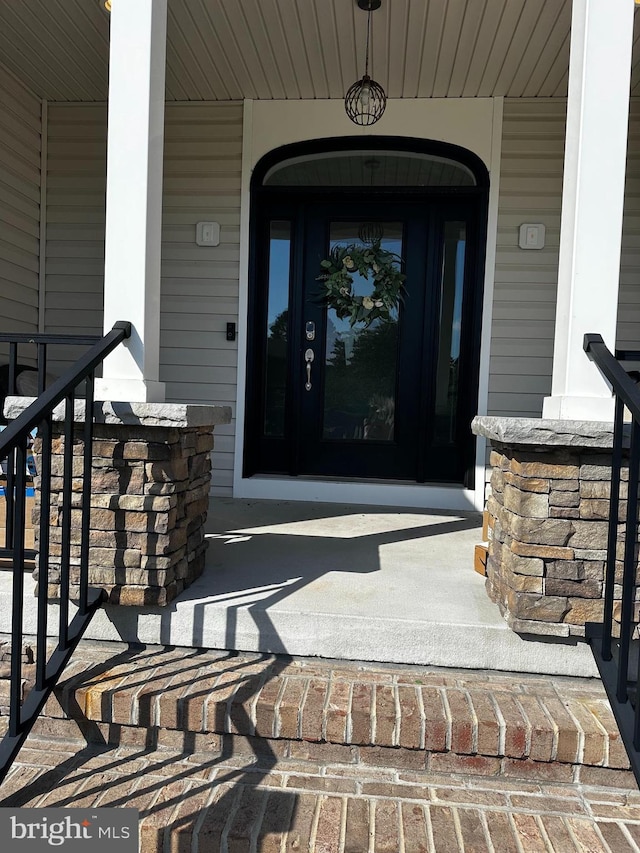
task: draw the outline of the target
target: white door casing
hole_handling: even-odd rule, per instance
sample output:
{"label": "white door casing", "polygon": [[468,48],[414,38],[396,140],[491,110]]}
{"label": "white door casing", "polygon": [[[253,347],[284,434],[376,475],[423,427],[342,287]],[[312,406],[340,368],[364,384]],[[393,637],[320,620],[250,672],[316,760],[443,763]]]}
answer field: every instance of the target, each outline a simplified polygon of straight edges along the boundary
{"label": "white door casing", "polygon": [[502,99],[390,100],[384,116],[373,128],[359,128],[348,121],[341,101],[245,101],[243,142],[240,282],[239,305],[237,426],[234,471],[234,496],[243,497],[361,503],[365,504],[428,507],[458,511],[483,509],[485,487],[485,446],[482,440],[477,442],[475,490],[468,490],[461,486],[407,485],[376,483],[319,481],[314,478],[242,477],[244,442],[249,254],[250,185],[253,168],[263,155],[286,144],[313,139],[363,135],[363,140],[372,135],[398,136],[437,140],[462,146],[472,151],[482,159],[490,173],[490,185],[481,346],[478,412],[486,413],[488,392],[489,350],[494,271],[502,126]]}

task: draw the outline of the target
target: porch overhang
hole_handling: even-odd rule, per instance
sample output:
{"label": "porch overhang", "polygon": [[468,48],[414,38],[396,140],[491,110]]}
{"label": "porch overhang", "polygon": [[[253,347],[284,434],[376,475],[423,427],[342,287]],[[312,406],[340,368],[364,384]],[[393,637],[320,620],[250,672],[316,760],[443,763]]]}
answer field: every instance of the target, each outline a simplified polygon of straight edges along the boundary
{"label": "porch overhang", "polygon": [[[275,0],[259,4],[252,0],[168,0],[166,97],[168,101],[342,99],[348,87],[363,74],[365,17],[353,0],[311,0],[292,3]],[[566,97],[571,11],[571,0],[547,0],[536,4],[494,0],[481,4],[460,0],[386,0],[372,18],[371,64],[373,73],[390,98]],[[109,33],[110,19],[101,0],[77,4],[62,0],[23,0],[19,3],[3,0],[0,4],[0,53],[3,63],[39,97],[55,102],[106,101],[108,89]],[[128,6],[139,6],[138,0],[129,0]]]}

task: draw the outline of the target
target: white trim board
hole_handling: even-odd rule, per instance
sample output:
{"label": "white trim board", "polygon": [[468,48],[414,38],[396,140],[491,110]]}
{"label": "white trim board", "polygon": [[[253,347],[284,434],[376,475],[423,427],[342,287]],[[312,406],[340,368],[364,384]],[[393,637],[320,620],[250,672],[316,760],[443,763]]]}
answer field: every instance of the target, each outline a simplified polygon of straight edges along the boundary
{"label": "white trim board", "polygon": [[41,101],[41,147],[40,170],[40,214],[39,237],[39,267],[38,271],[39,283],[38,310],[38,333],[45,333],[46,291],[46,256],[47,234],[47,184],[48,162],[48,103],[45,99]]}
{"label": "white trim board", "polygon": [[[504,104],[503,98],[495,98],[493,104],[493,121],[491,147],[491,161],[489,165],[490,183],[488,208],[487,229],[480,352],[478,400],[477,407],[478,415],[487,414],[488,408],[490,365],[490,356],[496,260],[502,143]],[[484,509],[486,489],[486,439],[478,435],[476,443],[475,484],[475,500],[476,510]]]}
{"label": "white trim board", "polygon": [[440,485],[370,481],[372,482],[314,478],[263,476],[256,476],[242,479],[242,493],[233,497],[336,503],[344,503],[377,506],[388,506],[469,512],[476,512],[475,492],[456,485]]}
{"label": "white trim board", "polygon": [[383,118],[373,127],[359,129],[346,117],[342,100],[245,101],[244,114],[242,168],[238,352],[237,423],[235,450],[233,493],[235,497],[335,501],[351,500],[369,504],[427,507],[456,510],[481,510],[484,505],[485,446],[483,442],[477,442],[475,490],[471,491],[456,487],[442,487],[425,485],[369,484],[308,480],[297,478],[243,478],[242,473],[245,410],[249,249],[250,185],[253,168],[266,153],[287,144],[306,140],[360,135],[364,138],[385,135],[435,140],[459,145],[472,151],[482,159],[490,173],[491,185],[489,203],[478,409],[486,410],[488,393],[489,355],[497,230],[498,192],[502,128],[502,99],[473,99],[390,99]]}

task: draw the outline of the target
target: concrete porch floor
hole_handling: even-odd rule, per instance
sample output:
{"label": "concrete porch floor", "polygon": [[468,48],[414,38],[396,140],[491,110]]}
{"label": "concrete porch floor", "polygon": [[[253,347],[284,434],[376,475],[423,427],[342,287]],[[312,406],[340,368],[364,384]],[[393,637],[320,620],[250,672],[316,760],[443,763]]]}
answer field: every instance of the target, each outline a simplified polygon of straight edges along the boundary
{"label": "concrete porch floor", "polygon": [[[130,642],[449,667],[586,676],[598,675],[586,644],[521,637],[510,630],[484,590],[484,579],[473,570],[473,549],[481,537],[479,514],[446,514],[427,510],[316,503],[212,498],[207,528],[209,544],[205,573],[167,608],[105,607],[90,624],[86,638]],[[26,585],[27,631],[35,627],[35,605],[30,584]],[[0,573],[0,604],[9,602],[10,574]]]}
{"label": "concrete porch floor", "polygon": [[484,579],[473,570],[473,548],[481,539],[481,520],[478,514],[446,514],[423,510],[333,504],[213,498],[207,526],[209,544],[206,572],[168,608],[147,613],[126,608],[109,608],[92,627],[97,639],[118,639],[213,648],[401,663],[592,676],[597,674],[586,645],[526,640],[511,632],[485,593]]}

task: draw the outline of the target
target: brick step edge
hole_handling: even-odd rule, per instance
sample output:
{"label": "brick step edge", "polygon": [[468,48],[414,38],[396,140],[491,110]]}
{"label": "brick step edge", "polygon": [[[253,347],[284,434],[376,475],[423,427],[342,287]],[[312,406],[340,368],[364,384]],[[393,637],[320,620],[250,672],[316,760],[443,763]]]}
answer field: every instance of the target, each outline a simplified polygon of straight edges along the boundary
{"label": "brick step edge", "polygon": [[411,752],[535,761],[626,770],[630,764],[603,689],[575,690],[562,700],[551,686],[544,692],[528,692],[516,683],[511,690],[483,688],[468,689],[445,684],[409,683],[395,680],[384,683],[365,680],[370,674],[360,672],[357,678],[323,679],[301,667],[290,666],[277,676],[266,678],[264,665],[253,664],[239,677],[235,666],[217,673],[215,677],[188,680],[166,672],[166,664],[157,678],[146,678],[130,668],[113,669],[88,679],[85,671],[71,676],[48,702],[43,713],[52,719],[61,717],[110,725],[174,730],[190,736],[230,734],[274,740],[326,743],[340,746],[399,749]]}
{"label": "brick step edge", "polygon": [[40,717],[17,761],[36,766],[40,763],[38,753],[43,754],[42,763],[47,764],[50,754],[62,745],[69,751],[81,752],[87,744],[100,748],[131,750],[140,757],[155,751],[165,752],[174,759],[187,756],[206,757],[207,761],[233,761],[243,766],[255,765],[278,766],[281,772],[304,774],[319,766],[332,766],[338,775],[365,777],[378,771],[416,785],[438,784],[438,778],[448,776],[468,776],[515,780],[533,783],[578,784],[616,789],[637,790],[637,784],[630,770],[535,760],[410,750],[395,747],[365,746],[264,738],[227,734],[194,733],[171,729],[92,723],[79,725],[76,721]]}

